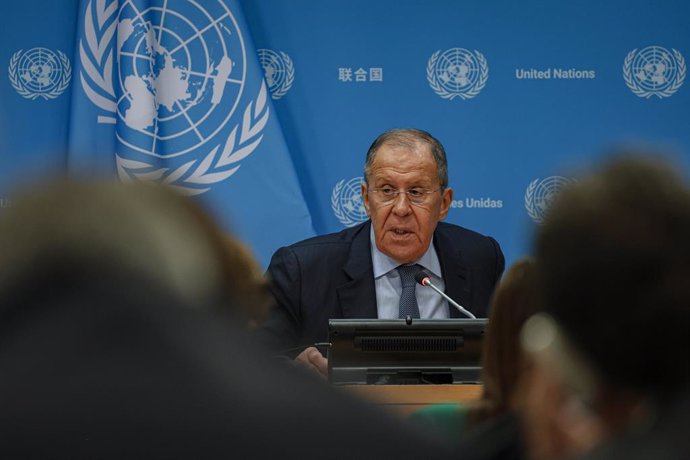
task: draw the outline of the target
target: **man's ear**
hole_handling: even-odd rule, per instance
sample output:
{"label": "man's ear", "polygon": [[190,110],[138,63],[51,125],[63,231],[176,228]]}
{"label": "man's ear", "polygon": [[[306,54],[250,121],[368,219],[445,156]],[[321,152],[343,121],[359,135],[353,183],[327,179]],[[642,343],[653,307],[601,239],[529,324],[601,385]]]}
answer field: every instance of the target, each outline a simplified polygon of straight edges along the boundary
{"label": "man's ear", "polygon": [[367,190],[368,190],[366,182],[362,182],[361,189],[362,199],[366,212],[368,216],[371,216],[370,209],[370,204],[369,202]]}
{"label": "man's ear", "polygon": [[453,196],[453,189],[449,187],[444,189],[442,193],[442,200],[439,218],[439,220],[443,220],[447,216]]}

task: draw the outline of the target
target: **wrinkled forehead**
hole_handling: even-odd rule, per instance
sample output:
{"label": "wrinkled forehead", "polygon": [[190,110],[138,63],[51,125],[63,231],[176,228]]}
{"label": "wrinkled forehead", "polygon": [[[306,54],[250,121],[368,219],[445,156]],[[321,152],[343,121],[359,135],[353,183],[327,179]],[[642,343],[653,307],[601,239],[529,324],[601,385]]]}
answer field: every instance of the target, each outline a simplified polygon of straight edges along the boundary
{"label": "wrinkled forehead", "polygon": [[379,155],[372,163],[369,173],[369,179],[374,183],[379,185],[383,181],[393,183],[399,183],[431,186],[438,180],[436,164],[432,156],[424,151],[412,150],[404,148],[388,148],[381,151]]}
{"label": "wrinkled forehead", "polygon": [[393,136],[387,139],[379,146],[379,150],[385,146],[392,148],[402,148],[410,150],[423,150],[425,149],[431,153],[431,145],[423,139],[421,139],[417,136],[408,135],[400,133],[396,136]]}
{"label": "wrinkled forehead", "polygon": [[395,150],[401,150],[427,153],[431,156],[431,144],[422,139],[409,135],[402,135],[402,134],[388,139],[380,145],[374,155],[374,158],[379,151],[386,147]]}
{"label": "wrinkled forehead", "polygon": [[409,135],[399,134],[388,139],[383,142],[373,150],[365,165],[365,180],[373,179],[383,169],[392,169],[403,173],[421,169],[426,173],[430,173],[441,180],[437,162],[432,150],[432,145],[423,139]]}

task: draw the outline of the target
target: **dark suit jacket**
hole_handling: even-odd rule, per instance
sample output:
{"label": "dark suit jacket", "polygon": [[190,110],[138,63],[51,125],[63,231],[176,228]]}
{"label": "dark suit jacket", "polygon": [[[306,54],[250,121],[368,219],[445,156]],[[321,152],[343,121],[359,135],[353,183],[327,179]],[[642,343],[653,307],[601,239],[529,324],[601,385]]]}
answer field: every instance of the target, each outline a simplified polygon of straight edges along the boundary
{"label": "dark suit jacket", "polygon": [[[315,237],[278,250],[273,256],[267,272],[271,280],[271,289],[276,302],[263,326],[271,346],[280,350],[327,340],[328,320],[334,318],[377,318],[377,306],[370,245],[370,221],[337,233]],[[434,243],[439,259],[447,294],[478,317],[486,317],[490,296],[504,269],[505,263],[502,251],[494,239],[455,225],[439,223],[434,234]],[[450,307],[450,317],[463,317],[456,309]]]}

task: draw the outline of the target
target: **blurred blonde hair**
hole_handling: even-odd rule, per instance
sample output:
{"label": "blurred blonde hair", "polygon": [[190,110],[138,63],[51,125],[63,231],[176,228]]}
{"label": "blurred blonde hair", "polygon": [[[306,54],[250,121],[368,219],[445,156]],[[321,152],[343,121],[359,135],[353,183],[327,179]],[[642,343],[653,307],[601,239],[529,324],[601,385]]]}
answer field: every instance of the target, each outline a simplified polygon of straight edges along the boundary
{"label": "blurred blonde hair", "polygon": [[216,306],[230,309],[255,322],[260,319],[268,304],[268,293],[258,274],[258,266],[251,253],[241,242],[221,230],[209,214],[199,204],[167,187],[150,183],[83,182],[61,181],[44,184],[21,192],[15,198],[15,205],[0,214],[0,294],[22,280],[28,280],[39,271],[54,270],[61,267],[107,274],[115,272],[144,277],[168,290],[191,306]]}

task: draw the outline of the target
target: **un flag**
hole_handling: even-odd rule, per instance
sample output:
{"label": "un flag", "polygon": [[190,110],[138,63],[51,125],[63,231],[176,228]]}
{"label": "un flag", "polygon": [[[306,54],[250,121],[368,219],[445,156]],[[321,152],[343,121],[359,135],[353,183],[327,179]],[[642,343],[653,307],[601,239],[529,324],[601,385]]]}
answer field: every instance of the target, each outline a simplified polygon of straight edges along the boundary
{"label": "un flag", "polygon": [[75,75],[68,165],[73,174],[115,174],[122,180],[155,180],[169,185],[188,195],[194,195],[209,204],[221,221],[253,246],[265,266],[276,247],[313,235],[313,226],[263,75],[240,5],[234,0],[197,2],[182,0],[127,0],[123,1],[81,0],[79,32],[75,53]]}

